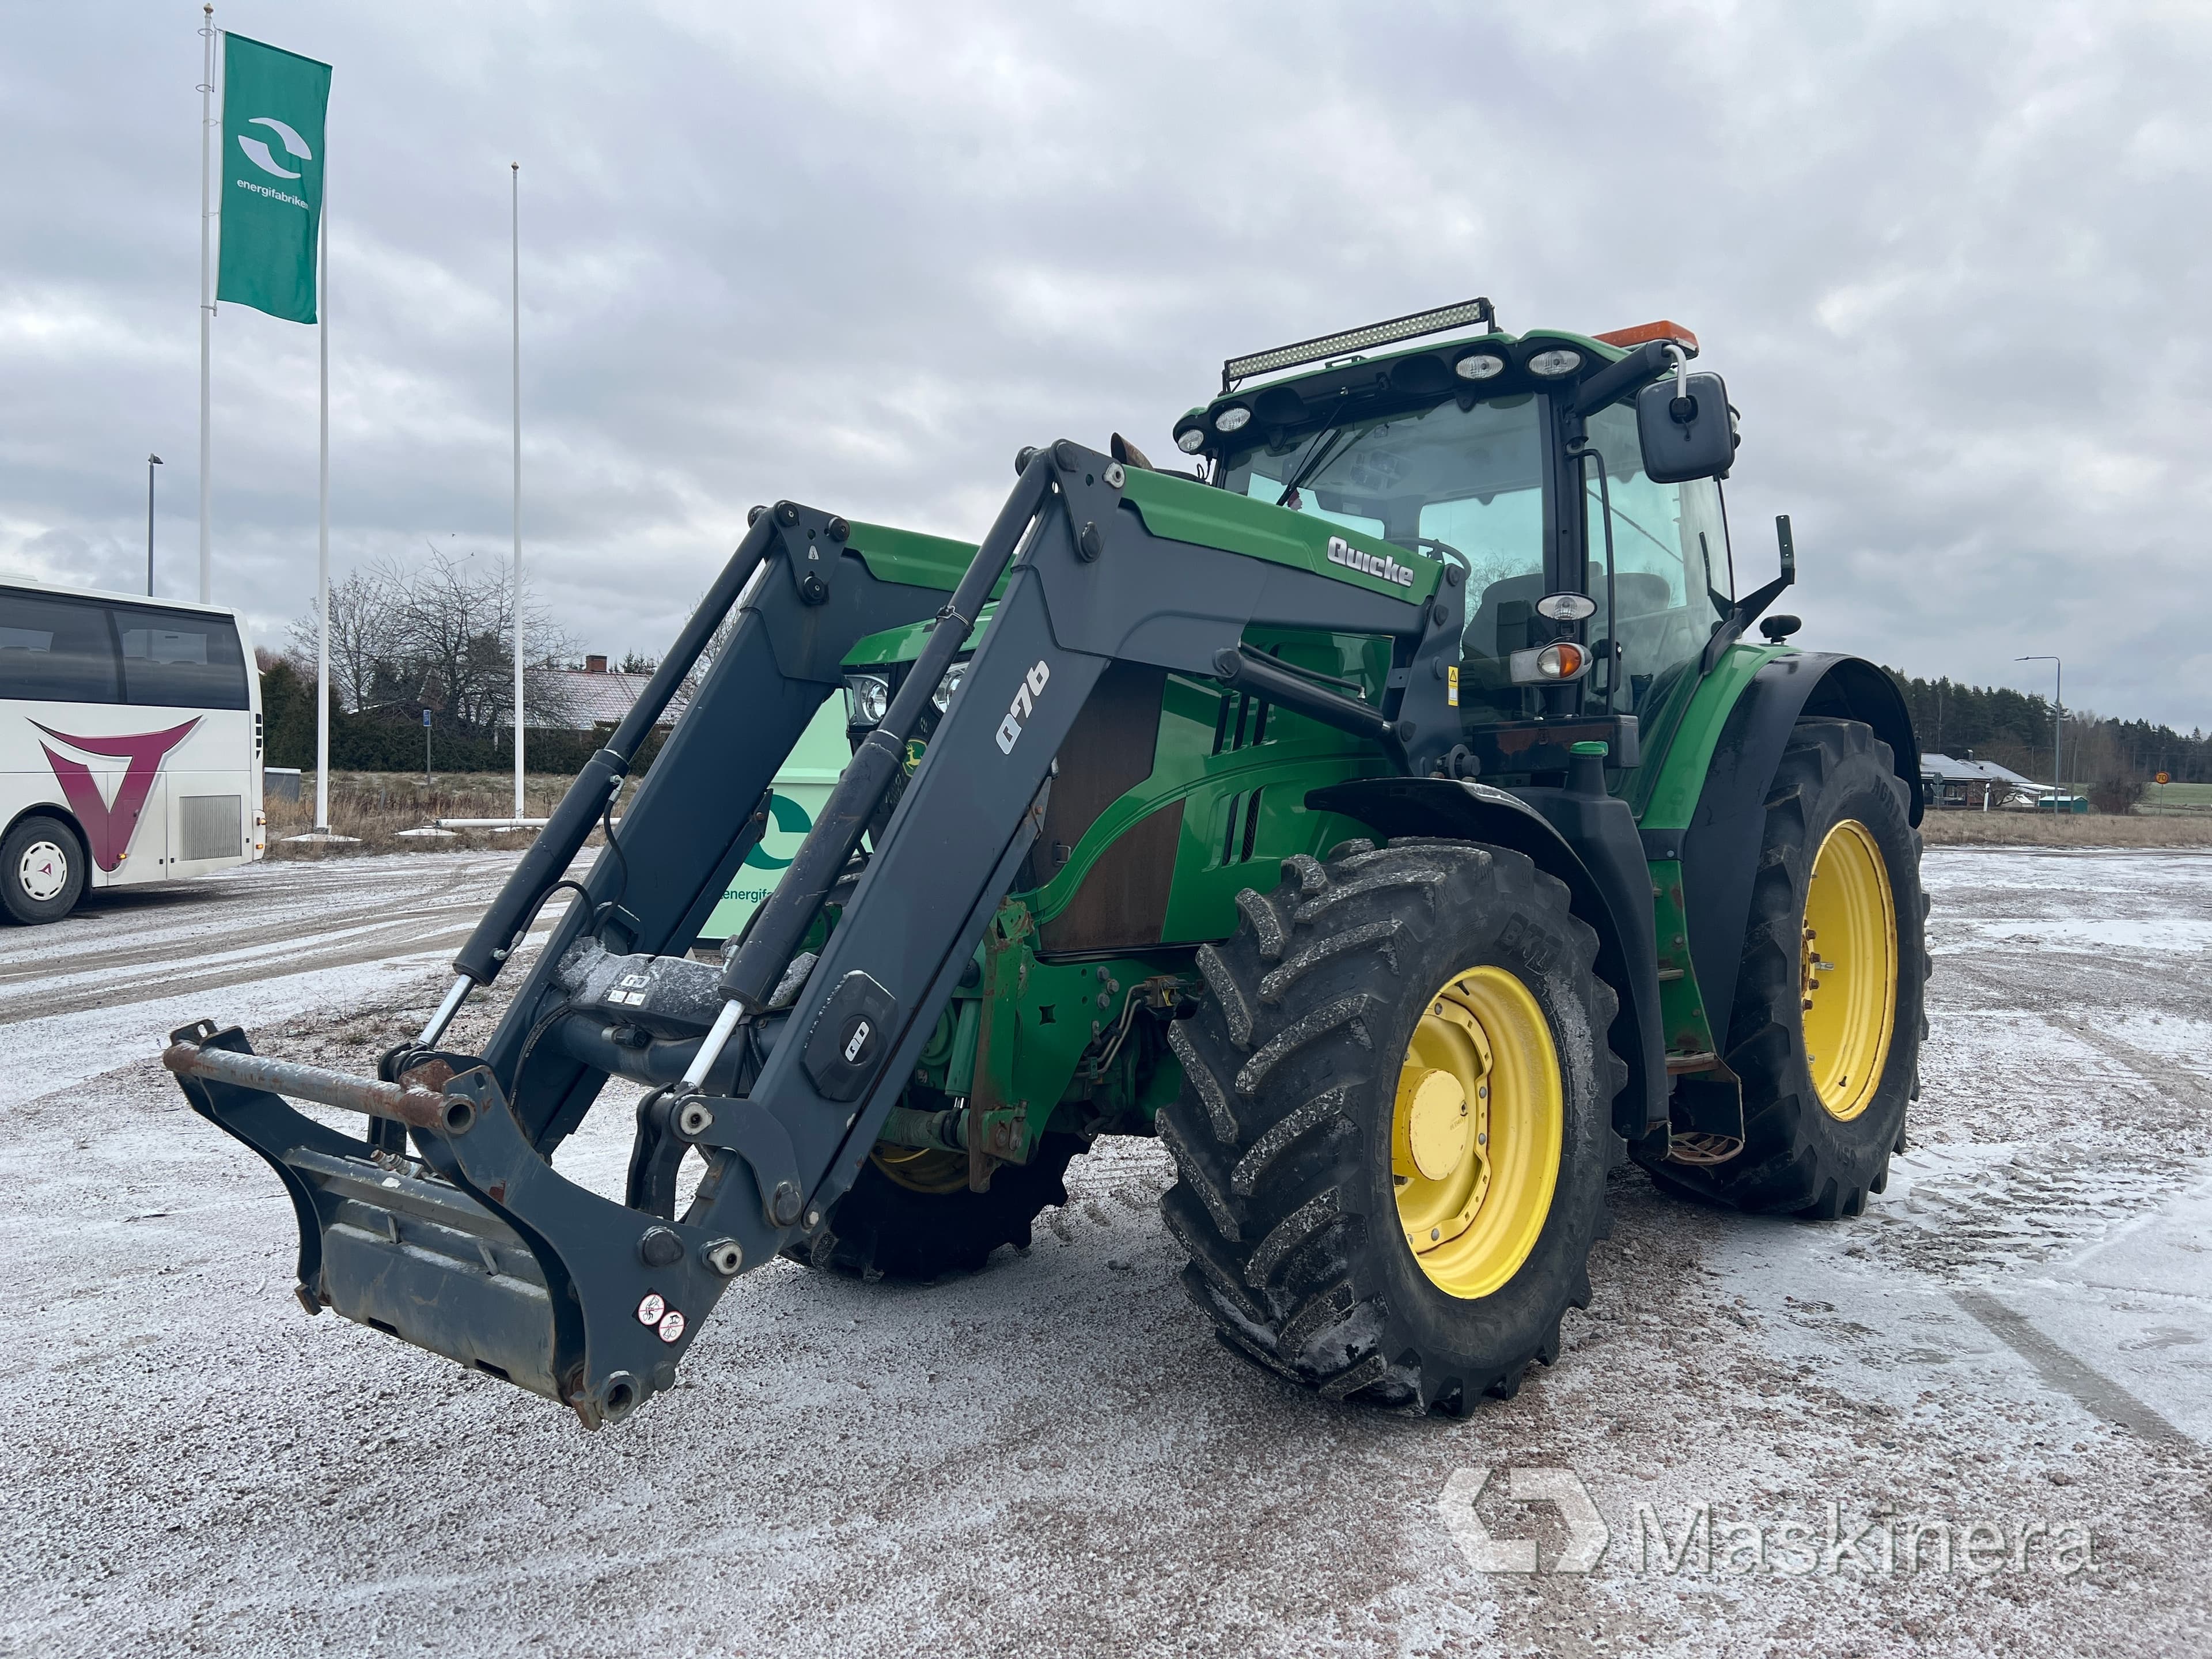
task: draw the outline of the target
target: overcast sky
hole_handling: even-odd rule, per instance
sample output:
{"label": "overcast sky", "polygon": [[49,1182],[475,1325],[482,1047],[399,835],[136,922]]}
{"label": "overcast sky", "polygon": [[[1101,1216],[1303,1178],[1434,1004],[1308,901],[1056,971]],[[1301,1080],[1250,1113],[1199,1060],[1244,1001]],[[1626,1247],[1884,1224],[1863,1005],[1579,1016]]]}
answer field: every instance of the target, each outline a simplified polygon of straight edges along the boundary
{"label": "overcast sky", "polygon": [[[438,548],[502,561],[509,550],[508,163],[521,162],[525,536],[536,590],[584,649],[658,653],[740,533],[749,503],[777,497],[973,539],[1004,496],[1020,444],[1121,431],[1158,456],[1176,416],[1213,391],[1223,356],[1483,293],[1509,327],[1596,331],[1668,316],[1694,328],[1744,417],[1729,514],[1744,586],[1772,573],[1774,514],[1794,515],[1807,645],[1860,652],[1911,672],[2048,690],[2050,668],[2014,656],[2063,652],[2069,705],[2212,727],[2206,307],[2212,8],[2151,4],[1006,5],[316,6],[234,0],[216,21],[335,65],[329,119],[334,568]],[[191,598],[197,585],[198,4],[15,7],[0,70],[0,569],[128,592],[143,584],[145,455],[161,453],[159,590]],[[314,593],[315,331],[225,306],[214,330],[216,593],[276,641]]]}

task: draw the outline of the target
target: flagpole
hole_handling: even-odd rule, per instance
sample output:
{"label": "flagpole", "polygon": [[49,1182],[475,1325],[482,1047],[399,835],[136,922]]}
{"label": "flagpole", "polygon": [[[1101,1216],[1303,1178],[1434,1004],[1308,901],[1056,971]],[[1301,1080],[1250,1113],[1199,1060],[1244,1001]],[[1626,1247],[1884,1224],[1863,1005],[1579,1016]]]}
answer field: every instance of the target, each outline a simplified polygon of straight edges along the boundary
{"label": "flagpole", "polygon": [[330,834],[328,803],[330,765],[330,723],[329,396],[328,336],[329,332],[327,166],[325,159],[321,182],[318,227],[319,281],[317,307],[319,364],[318,637],[316,834]]}
{"label": "flagpole", "polygon": [[204,3],[204,79],[198,88],[203,94],[203,128],[200,167],[202,191],[201,284],[199,321],[200,384],[199,422],[199,601],[211,604],[211,474],[210,320],[212,314],[210,252],[211,221],[210,186],[210,147],[213,123],[212,98],[215,78],[215,43],[216,32],[212,23],[213,3]]}
{"label": "flagpole", "polygon": [[511,290],[513,317],[513,485],[514,712],[514,818],[519,823],[525,815],[525,642],[522,538],[520,531],[521,476],[520,377],[519,213],[519,163],[511,163]]}

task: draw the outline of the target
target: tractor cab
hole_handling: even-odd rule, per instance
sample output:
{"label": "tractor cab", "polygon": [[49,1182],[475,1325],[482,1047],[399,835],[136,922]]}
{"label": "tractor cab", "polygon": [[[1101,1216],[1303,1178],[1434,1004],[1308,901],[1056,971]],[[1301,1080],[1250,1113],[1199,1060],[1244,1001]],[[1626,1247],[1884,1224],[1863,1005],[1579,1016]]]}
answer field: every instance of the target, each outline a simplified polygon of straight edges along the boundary
{"label": "tractor cab", "polygon": [[[1669,322],[1592,337],[1545,331],[1516,337],[1498,331],[1486,300],[1229,362],[1221,395],[1178,422],[1177,442],[1220,488],[1298,511],[1462,568],[1469,587],[1459,678],[1461,715],[1470,728],[1561,716],[1651,716],[1689,681],[1709,641],[1732,611],[1732,568],[1717,467],[1692,477],[1667,456],[1654,477],[1639,422],[1676,424],[1668,407],[1685,388],[1662,377],[1697,353],[1695,336]],[[1468,325],[1486,325],[1487,331],[1440,345],[1374,356],[1355,348]],[[1718,379],[1699,374],[1706,422],[1729,420]],[[1260,382],[1267,373],[1313,360],[1320,370]],[[1661,400],[1638,397],[1657,374]]]}

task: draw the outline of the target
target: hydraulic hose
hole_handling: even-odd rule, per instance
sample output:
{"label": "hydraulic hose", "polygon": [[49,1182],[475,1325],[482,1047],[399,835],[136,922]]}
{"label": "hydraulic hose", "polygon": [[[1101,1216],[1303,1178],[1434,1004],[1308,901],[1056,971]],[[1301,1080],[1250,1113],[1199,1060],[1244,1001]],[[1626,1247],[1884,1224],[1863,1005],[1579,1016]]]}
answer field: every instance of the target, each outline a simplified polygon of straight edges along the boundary
{"label": "hydraulic hose", "polygon": [[1044,501],[1052,467],[1048,453],[1033,453],[884,717],[860,744],[779,884],[760,909],[719,983],[726,1005],[701,1054],[710,1066],[738,1017],[765,1009],[784,969],[849,860],[885,793],[902,769],[905,743]]}
{"label": "hydraulic hose", "polygon": [[578,854],[628,773],[635,755],[703,653],[726,615],[766,556],[776,535],[774,513],[763,512],[758,516],[640,696],[605,745],[592,756],[492,905],[488,908],[452,963],[457,975],[477,984],[489,984],[515,946],[545,893],[558,881]]}

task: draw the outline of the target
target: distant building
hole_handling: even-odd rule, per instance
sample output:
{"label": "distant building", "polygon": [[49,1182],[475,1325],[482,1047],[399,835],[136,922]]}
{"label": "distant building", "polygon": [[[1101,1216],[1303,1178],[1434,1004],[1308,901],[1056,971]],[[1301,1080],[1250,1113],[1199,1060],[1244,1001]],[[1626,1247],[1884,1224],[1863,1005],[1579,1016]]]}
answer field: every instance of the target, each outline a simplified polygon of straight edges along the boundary
{"label": "distant building", "polygon": [[2047,792],[2045,787],[2007,768],[1990,762],[1957,759],[1940,753],[1923,752],[1920,761],[1924,803],[1931,808],[1985,810],[2014,804],[2029,805]]}
{"label": "distant building", "polygon": [[[582,669],[533,668],[527,671],[532,690],[532,703],[545,707],[562,709],[562,716],[544,715],[544,725],[552,729],[586,731],[617,725],[628,714],[651,681],[652,674],[610,669],[605,655],[586,655]],[[674,726],[688,706],[688,693],[680,688],[657,723],[665,727]]]}

